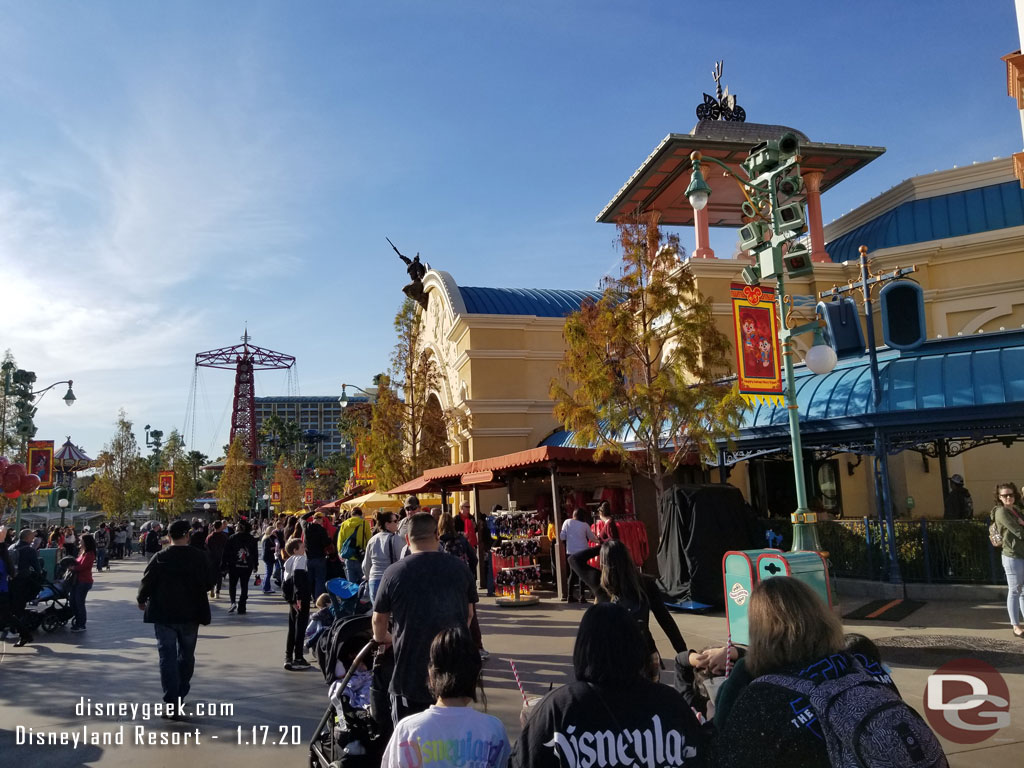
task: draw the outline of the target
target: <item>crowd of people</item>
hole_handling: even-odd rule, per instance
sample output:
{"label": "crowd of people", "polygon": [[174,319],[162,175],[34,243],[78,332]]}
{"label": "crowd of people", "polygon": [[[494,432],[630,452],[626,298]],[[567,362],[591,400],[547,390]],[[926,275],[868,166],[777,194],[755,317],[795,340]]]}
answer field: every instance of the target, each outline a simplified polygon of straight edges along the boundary
{"label": "crowd of people", "polygon": [[[902,699],[877,650],[866,637],[844,634],[842,625],[820,598],[800,580],[782,576],[757,583],[749,598],[750,644],[689,648],[654,579],[643,574],[620,539],[609,510],[599,510],[603,523],[592,531],[582,510],[559,533],[567,546],[576,599],[593,601],[581,617],[572,657],[572,679],[521,712],[522,732],[513,746],[500,720],[472,708],[482,697],[483,646],[477,612],[479,557],[488,558],[492,535],[486,515],[472,515],[467,503],[456,515],[442,509],[423,510],[411,496],[399,512],[278,518],[255,529],[250,520],[173,522],[166,530],[151,525],[138,542],[149,558],[136,598],[145,621],[154,625],[164,702],[173,704],[188,696],[200,627],[211,622],[210,601],[219,599],[227,576],[229,613],[245,616],[250,586],[272,595],[279,588],[289,608],[284,640],[284,669],[299,672],[312,666],[306,655],[312,630],[331,618],[330,581],[339,577],[361,586],[372,606],[370,625],[378,652],[393,654],[393,669],[387,682],[391,734],[383,748],[383,766],[451,765],[565,767],[620,765],[821,766],[860,763],[867,765],[945,766],[942,748],[924,721]],[[991,521],[999,533],[1009,586],[1008,608],[1015,635],[1023,635],[1024,525],[1019,494],[1013,484],[1000,484]],[[0,604],[9,618],[22,610],[39,566],[35,531],[25,530],[8,552],[9,536],[0,528]],[[97,533],[87,532],[70,543],[80,551],[67,567],[75,576],[75,628],[86,627],[85,597],[101,560]],[[675,672],[673,686],[661,683],[666,667],[649,625],[652,615],[670,643]],[[113,537],[107,541],[111,557],[126,555]],[[481,582],[493,589],[493,573]]]}

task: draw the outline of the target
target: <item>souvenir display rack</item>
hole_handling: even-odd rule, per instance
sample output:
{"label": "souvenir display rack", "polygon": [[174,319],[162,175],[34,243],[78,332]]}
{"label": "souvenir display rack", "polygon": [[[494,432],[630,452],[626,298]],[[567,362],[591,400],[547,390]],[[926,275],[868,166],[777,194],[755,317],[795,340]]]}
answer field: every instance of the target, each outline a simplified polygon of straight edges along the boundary
{"label": "souvenir display rack", "polygon": [[495,531],[499,540],[492,549],[492,556],[511,563],[496,570],[495,585],[500,595],[496,601],[497,605],[505,607],[536,605],[541,599],[530,592],[540,580],[540,566],[535,562],[540,552],[540,534],[535,511],[513,511],[494,514]]}

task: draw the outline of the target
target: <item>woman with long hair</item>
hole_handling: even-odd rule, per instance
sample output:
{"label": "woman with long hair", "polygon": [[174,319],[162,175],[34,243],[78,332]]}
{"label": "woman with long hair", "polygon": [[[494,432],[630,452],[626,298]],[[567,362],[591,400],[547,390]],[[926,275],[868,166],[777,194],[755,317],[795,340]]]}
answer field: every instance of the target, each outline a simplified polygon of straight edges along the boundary
{"label": "woman with long hair", "polygon": [[505,768],[511,748],[503,724],[496,717],[479,712],[470,705],[477,700],[478,689],[482,692],[481,682],[482,662],[475,652],[474,642],[465,628],[460,626],[441,630],[431,642],[428,672],[428,687],[436,702],[426,710],[399,720],[387,746],[382,763],[383,768],[407,768],[434,761],[439,765],[472,765],[484,768]]}
{"label": "woman with long hair", "polygon": [[[687,650],[686,643],[672,616],[665,607],[666,598],[653,577],[641,573],[637,565],[633,561],[627,546],[619,539],[608,539],[598,547],[592,547],[570,556],[568,560],[571,569],[595,594],[597,602],[616,602],[627,608],[640,624],[648,647],[649,656],[649,671],[655,680],[660,666],[660,656],[649,628],[649,615],[653,614],[677,654]],[[600,568],[593,568],[588,562],[597,556]]]}
{"label": "woman with long hair", "polygon": [[[441,550],[462,560],[467,565],[475,580],[478,560],[476,552],[461,531],[462,526],[457,523],[455,517],[449,512],[443,511],[438,522],[439,542]],[[486,660],[490,653],[483,648],[482,635],[476,611],[475,610],[469,627],[472,638],[476,644],[481,659]]]}
{"label": "woman with long hair", "polygon": [[85,604],[87,594],[93,585],[93,567],[95,563],[97,549],[94,536],[89,532],[81,536],[82,551],[76,559],[75,563],[70,565],[68,570],[76,575],[76,579],[71,591],[71,605],[74,612],[71,629],[72,632],[82,632],[86,630],[87,614]]}
{"label": "woman with long hair", "polygon": [[1001,558],[1008,585],[1007,608],[1013,634],[1018,638],[1024,638],[1024,625],[1021,620],[1024,615],[1024,509],[1021,505],[1020,493],[1013,482],[999,484],[996,488],[995,498],[996,504],[989,515],[1002,539]]}
{"label": "woman with long hair", "polygon": [[[582,764],[611,765],[613,760],[622,765],[655,765],[655,753],[659,765],[694,766],[706,764],[704,739],[695,716],[677,691],[648,679],[646,674],[647,646],[637,622],[622,605],[601,602],[588,608],[580,622],[572,657],[575,681],[551,692],[527,714],[521,735],[512,752],[511,765],[520,768],[567,768]],[[599,762],[593,759],[595,748],[612,757]]]}
{"label": "woman with long hair", "polygon": [[[901,700],[895,688],[878,682],[847,651],[842,625],[822,599],[804,582],[783,576],[762,580],[752,590],[748,605],[749,643],[746,656],[741,659],[719,692],[714,720],[718,737],[716,754],[721,768],[757,765],[766,768],[805,765],[830,765],[839,729],[832,730],[837,718],[846,718],[839,727],[850,732],[849,741],[842,739],[842,749],[861,750],[866,740],[889,754],[894,766],[947,766],[940,744],[922,719]],[[819,690],[830,706],[820,711],[813,702],[818,699]],[[887,719],[895,727],[882,727],[878,718]]]}
{"label": "woman with long hair", "polygon": [[396,534],[398,523],[398,516],[394,512],[386,511],[380,511],[376,516],[377,532],[368,540],[362,564],[362,569],[367,578],[369,595],[371,604],[375,598],[379,584],[386,569],[400,558],[402,543]]}

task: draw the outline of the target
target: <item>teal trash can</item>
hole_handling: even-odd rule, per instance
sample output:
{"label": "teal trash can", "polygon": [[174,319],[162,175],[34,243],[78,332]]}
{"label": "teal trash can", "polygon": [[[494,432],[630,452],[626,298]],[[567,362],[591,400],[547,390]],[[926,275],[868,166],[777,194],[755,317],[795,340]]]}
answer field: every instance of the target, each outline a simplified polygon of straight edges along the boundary
{"label": "teal trash can", "polygon": [[750,594],[757,582],[758,574],[757,564],[760,557],[767,553],[782,554],[780,550],[768,549],[726,552],[723,559],[723,575],[725,600],[727,619],[731,641],[736,644],[745,645],[749,643],[749,626],[748,611]]}
{"label": "teal trash can", "polygon": [[807,551],[797,552],[766,552],[758,557],[756,563],[758,578],[762,580],[778,576],[790,576],[805,583],[831,608],[833,604],[829,580],[827,563],[820,553]]}
{"label": "teal trash can", "polygon": [[58,550],[54,548],[38,549],[38,555],[42,563],[44,575],[46,579],[51,581],[56,579],[56,567],[57,563],[56,556]]}

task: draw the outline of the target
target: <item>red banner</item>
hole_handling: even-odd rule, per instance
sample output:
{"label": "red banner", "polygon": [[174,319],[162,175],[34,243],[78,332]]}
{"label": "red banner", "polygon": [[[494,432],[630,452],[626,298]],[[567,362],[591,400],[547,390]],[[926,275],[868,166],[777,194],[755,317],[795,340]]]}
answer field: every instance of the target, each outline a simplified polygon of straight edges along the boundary
{"label": "red banner", "polygon": [[376,475],[370,469],[365,455],[359,454],[356,458],[354,473],[355,480],[372,480],[376,479]]}
{"label": "red banner", "polygon": [[311,488],[306,488],[304,491],[304,504],[309,505],[314,504],[314,490]]}
{"label": "red banner", "polygon": [[270,501],[275,504],[280,503],[282,499],[282,488],[280,482],[272,482],[270,485]]}
{"label": "red banner", "polygon": [[158,478],[158,500],[168,500],[174,498],[175,472],[172,470],[159,471]]}
{"label": "red banner", "polygon": [[53,470],[54,454],[54,441],[28,441],[26,468],[28,473],[37,475],[41,480],[37,490],[51,490],[54,486],[54,474]]}
{"label": "red banner", "polygon": [[740,394],[752,405],[761,402],[778,405],[783,405],[783,385],[774,287],[752,286],[732,282],[731,287],[737,355],[737,373]]}

